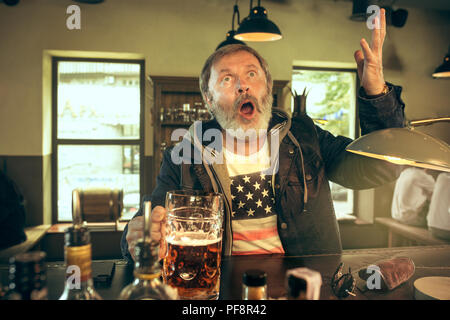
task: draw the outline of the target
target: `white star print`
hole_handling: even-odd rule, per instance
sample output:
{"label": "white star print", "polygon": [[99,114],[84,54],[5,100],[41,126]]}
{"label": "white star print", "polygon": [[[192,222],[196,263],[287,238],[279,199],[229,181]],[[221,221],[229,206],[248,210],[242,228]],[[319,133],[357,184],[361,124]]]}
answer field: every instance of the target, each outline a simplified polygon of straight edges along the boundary
{"label": "white star print", "polygon": [[243,192],[243,186],[239,185],[235,188],[237,188],[238,192]]}
{"label": "white star print", "polygon": [[254,212],[256,212],[250,208],[247,212],[248,214],[248,216],[254,216]]}
{"label": "white star print", "polygon": [[244,182],[250,183],[250,177],[246,176],[243,178]]}
{"label": "white star print", "polygon": [[257,207],[262,207],[262,202],[259,198],[257,202],[256,201]]}
{"label": "white star print", "polygon": [[255,183],[254,185],[253,185],[255,189],[255,190],[259,190],[260,188],[260,184],[256,182]]}
{"label": "white star print", "polygon": [[267,205],[265,209],[263,209],[267,212],[265,213],[268,214],[271,212],[271,207]]}
{"label": "white star print", "polygon": [[244,204],[241,200],[238,205],[238,208],[243,208],[244,207],[245,203]]}
{"label": "white star print", "polygon": [[253,194],[249,192],[248,193],[246,196],[248,201],[249,200],[252,199],[253,201]]}
{"label": "white star print", "polygon": [[268,197],[268,191],[269,190],[265,189],[264,190],[262,193],[263,197]]}
{"label": "white star print", "polygon": [[262,173],[260,175],[261,180],[265,180],[265,177],[266,175]]}

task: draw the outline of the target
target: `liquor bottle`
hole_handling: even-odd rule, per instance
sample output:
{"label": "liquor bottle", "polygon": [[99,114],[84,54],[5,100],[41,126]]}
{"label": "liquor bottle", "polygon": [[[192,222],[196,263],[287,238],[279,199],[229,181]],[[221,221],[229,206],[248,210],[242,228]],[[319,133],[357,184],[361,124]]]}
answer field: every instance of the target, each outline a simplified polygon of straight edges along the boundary
{"label": "liquor bottle", "polygon": [[102,299],[95,289],[92,277],[92,254],[90,238],[90,234],[86,226],[74,225],[65,230],[65,246],[64,250],[66,267],[66,281],[63,293],[58,300],[100,300]]}
{"label": "liquor bottle", "polygon": [[122,290],[119,297],[120,300],[174,300],[178,299],[177,290],[165,284],[160,280],[161,274],[161,268],[158,259],[159,242],[139,241],[135,246],[135,253],[136,259],[134,269],[134,281]]}
{"label": "liquor bottle", "polygon": [[150,210],[151,212],[150,202],[146,201],[144,204],[144,238],[137,242],[135,248],[134,281],[124,288],[119,295],[119,300],[174,300],[178,299],[177,290],[165,284],[161,280],[161,267],[159,263],[159,242],[151,240],[150,233],[151,224],[150,217]]}
{"label": "liquor bottle", "polygon": [[267,275],[264,271],[256,269],[251,269],[253,270],[248,270],[243,274],[242,295],[242,300],[267,300]]}
{"label": "liquor bottle", "polygon": [[46,256],[45,252],[39,251],[31,251],[33,252],[22,253],[15,256],[10,259],[9,272],[9,279],[10,281],[8,290],[3,299],[10,300],[47,300],[47,294],[48,296],[45,258]]}

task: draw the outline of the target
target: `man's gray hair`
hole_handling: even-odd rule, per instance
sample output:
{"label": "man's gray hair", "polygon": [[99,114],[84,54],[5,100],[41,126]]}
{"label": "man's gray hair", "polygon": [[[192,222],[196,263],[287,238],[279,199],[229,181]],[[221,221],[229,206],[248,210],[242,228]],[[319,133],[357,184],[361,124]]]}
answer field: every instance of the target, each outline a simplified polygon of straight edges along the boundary
{"label": "man's gray hair", "polygon": [[231,44],[220,48],[210,55],[206,61],[202,69],[201,75],[199,81],[200,89],[204,100],[206,101],[206,97],[210,98],[209,91],[209,81],[211,74],[211,69],[214,64],[218,61],[225,56],[241,51],[246,51],[254,55],[258,60],[264,72],[266,77],[267,87],[268,92],[271,96],[272,92],[273,81],[270,73],[268,69],[268,65],[264,58],[255,50],[248,46],[240,44]]}

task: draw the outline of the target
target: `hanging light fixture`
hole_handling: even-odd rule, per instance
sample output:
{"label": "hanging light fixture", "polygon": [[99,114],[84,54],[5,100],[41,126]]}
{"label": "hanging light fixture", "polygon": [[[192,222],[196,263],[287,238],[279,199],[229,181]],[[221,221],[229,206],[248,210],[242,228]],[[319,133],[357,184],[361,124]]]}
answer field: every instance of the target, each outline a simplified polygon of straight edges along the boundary
{"label": "hanging light fixture", "polygon": [[443,64],[436,68],[436,69],[432,75],[435,78],[449,78],[450,76],[450,46],[447,54],[444,58]]}
{"label": "hanging light fixture", "polygon": [[355,140],[346,147],[347,151],[369,157],[383,160],[400,165],[406,165],[442,171],[450,172],[450,149],[449,145],[442,141],[424,133],[414,130],[414,127],[428,125],[440,122],[450,122],[450,117],[444,117],[440,118],[435,118],[409,121],[406,128],[392,128],[375,131],[365,135]]}
{"label": "hanging light fixture", "polygon": [[267,10],[260,5],[260,0],[258,0],[258,5],[255,7],[253,7],[253,2],[254,1],[250,0],[250,11],[249,16],[243,19],[234,37],[239,40],[248,41],[272,41],[281,39],[282,37],[281,33],[278,27],[271,21],[267,17]]}
{"label": "hanging light fixture", "polygon": [[237,17],[237,21],[239,26],[240,20],[238,5],[236,4],[235,4],[233,9],[232,24],[232,29],[226,33],[226,40],[220,43],[216,49],[216,50],[226,45],[233,44],[241,44],[246,45],[244,42],[234,38],[236,32],[234,28],[234,23],[236,15]]}

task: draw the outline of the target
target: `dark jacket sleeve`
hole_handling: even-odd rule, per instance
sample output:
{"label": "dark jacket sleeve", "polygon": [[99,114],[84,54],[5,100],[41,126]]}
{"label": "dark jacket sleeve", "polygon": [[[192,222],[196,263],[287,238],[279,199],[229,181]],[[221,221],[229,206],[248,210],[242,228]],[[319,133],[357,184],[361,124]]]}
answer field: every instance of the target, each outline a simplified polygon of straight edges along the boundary
{"label": "dark jacket sleeve", "polygon": [[[353,189],[364,189],[373,188],[396,179],[401,171],[402,167],[382,160],[373,159],[355,154],[345,151],[346,146],[353,141],[349,138],[340,136],[336,137],[329,132],[316,127],[318,132],[321,151],[324,160],[326,172],[328,179],[345,187]],[[365,97],[361,88],[358,96],[359,116],[362,135],[378,130],[395,127],[404,127],[404,109],[405,105],[400,96],[402,88],[388,83],[389,89],[388,94],[378,98],[370,99]]]}
{"label": "dark jacket sleeve", "polygon": [[[166,192],[170,190],[174,190],[179,189],[180,179],[180,167],[174,164],[171,160],[171,147],[164,152],[163,159],[159,174],[157,178],[157,184],[151,196],[144,196],[142,203],[147,200],[151,200],[152,209],[156,206],[165,206],[165,200]],[[128,249],[128,244],[126,240],[126,236],[128,231],[128,223],[122,235],[121,242],[121,251],[124,258],[130,263],[133,261]],[[141,209],[143,206],[142,204],[141,207],[133,218],[142,215],[143,213]]]}

